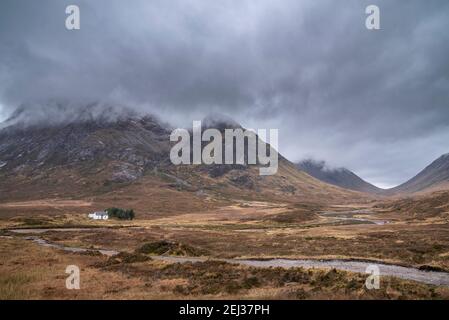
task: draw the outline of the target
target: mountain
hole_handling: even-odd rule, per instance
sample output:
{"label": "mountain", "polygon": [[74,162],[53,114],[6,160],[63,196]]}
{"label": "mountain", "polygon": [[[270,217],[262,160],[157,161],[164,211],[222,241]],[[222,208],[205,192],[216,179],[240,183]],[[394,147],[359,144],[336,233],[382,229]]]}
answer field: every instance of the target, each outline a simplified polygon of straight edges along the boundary
{"label": "mountain", "polygon": [[[102,117],[79,119],[46,124],[40,122],[31,124],[18,121],[0,130],[0,199],[9,198],[37,198],[63,195],[78,196],[107,192],[115,187],[138,180],[148,171],[158,165],[168,165],[169,139],[170,131],[159,123],[156,119],[149,116],[141,117],[132,117],[128,115],[111,120]],[[104,113],[109,116],[111,111],[106,108]],[[7,122],[12,123],[11,118]]]}
{"label": "mountain", "polygon": [[391,193],[412,193],[424,191],[432,191],[440,189],[447,189],[449,185],[449,153],[443,155],[434,161],[428,166],[414,177],[406,182],[396,187],[388,190]]}
{"label": "mountain", "polygon": [[345,168],[334,168],[328,167],[324,161],[317,161],[308,159],[297,163],[297,167],[301,170],[305,172],[315,178],[321,181],[347,189],[363,192],[370,193],[381,193],[383,190],[365,181],[358,176],[356,174]]}
{"label": "mountain", "polygon": [[282,201],[301,201],[340,202],[367,199],[362,195],[324,183],[300,171],[290,162],[280,155],[278,173],[272,176],[259,176],[259,165],[173,165],[169,158],[171,143],[169,138],[172,128],[152,115],[140,115],[109,106],[93,104],[85,108],[78,108],[79,112],[60,105],[55,105],[41,111],[34,109],[32,114],[28,113],[29,108],[20,109],[4,123],[0,133],[0,198],[2,202],[51,198],[87,199],[107,205],[129,203],[135,208],[158,213],[182,208],[186,212],[216,205],[234,199]]}

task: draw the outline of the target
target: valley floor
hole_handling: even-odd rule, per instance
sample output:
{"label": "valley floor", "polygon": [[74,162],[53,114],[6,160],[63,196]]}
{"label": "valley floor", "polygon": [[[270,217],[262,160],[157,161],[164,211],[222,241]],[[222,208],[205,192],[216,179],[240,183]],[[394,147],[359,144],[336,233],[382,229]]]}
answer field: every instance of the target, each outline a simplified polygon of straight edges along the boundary
{"label": "valley floor", "polygon": [[[306,268],[260,267],[230,263],[235,259],[335,259],[367,261],[409,267],[432,272],[449,272],[449,222],[446,215],[416,219],[376,206],[361,205],[324,207],[312,204],[301,204],[240,201],[214,209],[182,214],[171,214],[166,217],[156,216],[145,216],[132,221],[92,221],[87,219],[89,201],[77,203],[46,200],[27,206],[26,202],[0,205],[0,295],[0,299],[73,299],[201,299],[205,298],[218,299],[232,298],[259,299],[449,299],[449,287],[443,284],[433,285],[381,274],[380,289],[367,290],[364,284],[368,274],[328,268]],[[78,265],[81,271],[81,290],[67,290],[65,284],[67,275],[65,271],[68,265]],[[60,205],[83,207],[87,214],[73,213],[51,214]],[[183,263],[176,259],[161,259],[153,256],[185,256]],[[55,246],[42,246],[32,239],[40,239]],[[13,209],[24,214],[13,217],[6,213]],[[40,205],[47,209],[39,208],[39,214],[27,214]],[[62,248],[84,248],[88,251],[66,250]],[[98,253],[99,249],[107,249],[106,254]],[[189,258],[202,257],[197,261]],[[120,254],[111,256],[116,250]]]}

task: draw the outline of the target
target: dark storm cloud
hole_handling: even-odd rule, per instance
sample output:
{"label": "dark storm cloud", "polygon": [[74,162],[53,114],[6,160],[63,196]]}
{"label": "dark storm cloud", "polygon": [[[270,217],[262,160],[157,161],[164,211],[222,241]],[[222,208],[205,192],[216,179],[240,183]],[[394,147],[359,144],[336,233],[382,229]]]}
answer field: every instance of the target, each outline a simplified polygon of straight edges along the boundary
{"label": "dark storm cloud", "polygon": [[[175,123],[187,125],[189,120],[201,118],[208,113],[218,112],[229,115],[246,126],[256,128],[280,128],[280,149],[291,161],[311,156],[338,166],[346,166],[370,181],[382,185],[397,184],[410,177],[442,153],[448,152],[449,122],[449,3],[445,1],[389,1],[363,0],[333,1],[323,0],[293,1],[135,1],[127,5],[122,1],[16,1],[3,0],[0,5],[0,105],[4,116],[21,103],[59,99],[74,101],[91,101],[104,100],[132,106],[137,109],[155,113]],[[76,3],[81,8],[81,31],[65,30],[65,6]],[[374,3],[381,8],[381,31],[368,31],[365,27],[365,7]]]}

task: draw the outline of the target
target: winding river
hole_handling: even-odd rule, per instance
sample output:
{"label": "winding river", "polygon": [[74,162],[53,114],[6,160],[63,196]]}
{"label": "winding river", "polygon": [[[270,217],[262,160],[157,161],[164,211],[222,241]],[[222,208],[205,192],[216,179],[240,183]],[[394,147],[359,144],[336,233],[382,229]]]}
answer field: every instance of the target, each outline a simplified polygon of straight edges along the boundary
{"label": "winding river", "polygon": [[[305,259],[278,259],[261,260],[251,259],[213,259],[214,260],[254,267],[266,268],[271,267],[277,267],[290,268],[301,267],[307,269],[313,268],[334,269],[360,273],[365,273],[367,268],[374,265],[378,267],[381,276],[391,276],[400,278],[438,286],[449,286],[449,272],[426,271],[415,268],[375,262],[344,260],[327,260]],[[99,252],[104,255],[109,256],[113,256],[119,253],[119,251],[106,249],[91,249],[65,246],[61,244],[52,243],[36,236],[29,236],[24,239],[30,240],[41,246],[63,250],[67,252],[77,253],[88,252]],[[206,257],[158,256],[152,256],[153,259],[160,260],[172,263],[200,262],[207,261],[212,259]]]}

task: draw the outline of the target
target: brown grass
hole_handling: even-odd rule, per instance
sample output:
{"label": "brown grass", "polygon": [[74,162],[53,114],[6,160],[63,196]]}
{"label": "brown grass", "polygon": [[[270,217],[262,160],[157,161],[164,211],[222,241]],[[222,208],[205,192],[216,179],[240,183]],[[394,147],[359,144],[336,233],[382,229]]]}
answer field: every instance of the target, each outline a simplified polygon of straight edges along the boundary
{"label": "brown grass", "polygon": [[[71,254],[52,249],[42,248],[28,241],[17,239],[3,239],[0,249],[2,260],[0,267],[0,299],[157,299],[180,299],[191,298],[230,299],[235,298],[258,299],[443,299],[449,299],[449,289],[430,286],[393,278],[381,278],[381,290],[366,290],[364,286],[365,276],[336,270],[315,270],[272,268],[253,268],[215,261],[179,264],[156,261],[134,254],[123,254],[117,257],[109,258],[79,254]],[[81,270],[81,290],[69,290],[65,288],[65,267],[70,264],[78,265]]]}
{"label": "brown grass", "polygon": [[[440,298],[447,299],[447,288],[438,288],[388,277],[381,291],[366,291],[363,287],[364,276],[337,271],[258,269],[209,261],[204,263],[177,265],[149,259],[147,254],[200,255],[221,258],[243,257],[326,258],[368,259],[436,270],[449,270],[449,223],[445,214],[445,197],[411,199],[375,206],[371,218],[391,220],[387,225],[335,223],[329,218],[318,215],[323,210],[346,210],[360,208],[360,205],[327,208],[323,205],[254,199],[237,200],[191,199],[185,210],[180,211],[180,203],[187,200],[189,193],[175,190],[160,199],[156,187],[135,185],[142,195],[129,197],[119,189],[92,200],[92,206],[71,207],[74,203],[67,200],[32,202],[36,206],[30,206],[19,203],[0,206],[0,236],[0,299],[26,298],[30,299],[53,298],[93,299],[102,298],[161,298],[218,298],[319,299],[336,298],[365,299]],[[13,227],[37,228],[48,227],[49,231],[39,235],[47,240],[71,246],[121,250],[122,254],[110,260],[102,256],[71,254],[39,246],[21,238],[26,235],[13,234],[4,229]],[[87,210],[100,209],[115,204],[128,207],[138,206],[137,219],[133,221],[93,221],[86,218]],[[82,267],[82,291],[65,290],[65,267],[71,263]],[[87,227],[83,232],[75,229],[59,232],[51,229],[61,227]],[[144,192],[148,192],[155,198],[144,199]]]}

